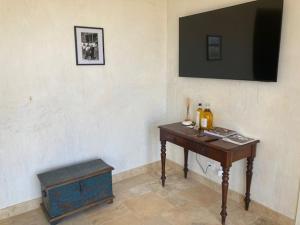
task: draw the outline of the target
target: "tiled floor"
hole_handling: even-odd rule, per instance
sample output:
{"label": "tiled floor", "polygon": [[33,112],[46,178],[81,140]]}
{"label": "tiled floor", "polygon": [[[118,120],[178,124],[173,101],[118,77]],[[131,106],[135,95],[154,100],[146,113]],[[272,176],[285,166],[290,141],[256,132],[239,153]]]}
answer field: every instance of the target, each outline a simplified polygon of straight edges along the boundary
{"label": "tiled floor", "polygon": [[[86,211],[70,218],[60,223],[62,225],[220,225],[220,216],[221,196],[214,191],[189,178],[187,180],[183,178],[183,174],[170,169],[167,172],[168,175],[165,188],[162,188],[160,182],[160,175],[159,171],[150,172],[144,175],[140,175],[114,184],[114,193],[116,197],[113,204],[97,207]],[[227,225],[280,225],[266,217],[254,213],[250,211],[246,212],[241,204],[228,200],[228,210]],[[44,217],[43,212],[39,209],[0,222],[0,225],[44,225],[48,224]]]}

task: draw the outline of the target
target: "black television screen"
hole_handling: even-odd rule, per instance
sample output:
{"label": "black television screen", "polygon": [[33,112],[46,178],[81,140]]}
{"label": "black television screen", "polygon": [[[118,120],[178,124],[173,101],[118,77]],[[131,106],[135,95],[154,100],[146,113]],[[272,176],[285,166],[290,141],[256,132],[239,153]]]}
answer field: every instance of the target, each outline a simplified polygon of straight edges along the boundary
{"label": "black television screen", "polygon": [[283,4],[283,0],[259,0],[230,7],[179,18],[179,76],[184,77],[193,77],[244,80],[267,81],[276,82],[280,44],[281,28]]}

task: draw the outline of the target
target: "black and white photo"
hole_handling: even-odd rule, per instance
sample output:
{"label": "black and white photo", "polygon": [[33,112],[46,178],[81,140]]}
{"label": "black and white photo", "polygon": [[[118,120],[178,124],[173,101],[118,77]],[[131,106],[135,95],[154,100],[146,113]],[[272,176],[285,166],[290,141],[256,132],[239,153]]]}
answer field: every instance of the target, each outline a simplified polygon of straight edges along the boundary
{"label": "black and white photo", "polygon": [[74,28],[75,36],[76,58],[76,64],[79,65],[105,65],[104,48],[104,35],[103,28],[85,27],[75,26]]}
{"label": "black and white photo", "polygon": [[207,38],[207,60],[211,61],[218,60],[222,60],[222,37],[218,35],[208,35]]}

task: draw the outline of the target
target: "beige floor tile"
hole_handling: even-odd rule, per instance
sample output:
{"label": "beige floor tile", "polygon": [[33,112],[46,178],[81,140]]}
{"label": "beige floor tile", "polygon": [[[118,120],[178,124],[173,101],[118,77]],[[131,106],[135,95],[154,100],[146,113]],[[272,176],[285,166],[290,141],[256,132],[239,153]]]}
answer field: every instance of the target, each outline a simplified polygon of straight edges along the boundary
{"label": "beige floor tile", "polygon": [[[166,187],[161,186],[160,173],[160,169],[113,184],[115,198],[114,203],[92,208],[62,221],[60,225],[220,225],[221,218],[220,214],[221,208],[221,195],[196,181],[190,178],[184,180],[182,171],[173,170],[169,167],[167,171]],[[228,199],[228,206],[227,210],[228,214],[226,225],[286,225],[284,224],[279,224],[262,214],[244,210],[243,205],[232,200]],[[24,214],[1,221],[0,225],[48,225],[42,210],[38,209]]]}
{"label": "beige floor tile", "polygon": [[154,193],[149,193],[136,198],[131,199],[124,202],[124,203],[130,210],[141,218],[145,218],[154,217],[165,211],[167,211],[173,208],[174,208],[168,201],[162,198],[156,194]]}
{"label": "beige floor tile", "polygon": [[[86,216],[83,211],[83,213],[77,214],[69,217],[60,222],[59,225],[84,225],[82,224],[86,225],[90,225],[90,221],[86,218]],[[49,223],[47,224],[49,225]]]}
{"label": "beige floor tile", "polygon": [[191,188],[185,190],[178,193],[178,196],[182,196],[180,197],[184,199],[190,204],[195,204],[199,206],[208,207],[209,207],[216,204],[221,198],[221,195],[205,186],[201,185],[197,185],[199,186]]}
{"label": "beige floor tile", "polygon": [[220,220],[215,218],[206,208],[202,207],[189,206],[187,207],[177,208],[173,210],[169,210],[169,211],[162,214],[162,216],[165,220],[174,225],[201,225],[215,225],[220,224]]}
{"label": "beige floor tile", "polygon": [[149,184],[150,184],[156,181],[157,179],[150,174],[142,174],[144,175],[139,175],[134,177],[114,184],[113,186],[113,190],[115,197],[115,201],[121,201],[132,198],[151,192],[151,189],[148,188]]}
{"label": "beige floor tile", "polygon": [[114,219],[117,219],[123,217],[129,213],[129,211],[127,207],[122,203],[112,203],[114,204],[110,204],[93,208],[84,213],[86,217],[86,220],[88,220],[90,225],[103,224]]}
{"label": "beige floor tile", "polygon": [[1,225],[36,225],[48,225],[48,223],[41,209],[37,209],[24,214],[19,215],[0,222]]}
{"label": "beige floor tile", "polygon": [[250,224],[253,225],[281,225],[276,222],[271,220],[271,219],[263,217],[260,217],[257,219],[252,223]]}
{"label": "beige floor tile", "polygon": [[11,225],[11,221],[7,219],[0,221],[0,225]]}
{"label": "beige floor tile", "polygon": [[162,217],[160,216],[154,216],[156,217],[152,217],[145,219],[142,220],[142,224],[145,225],[172,225]]}
{"label": "beige floor tile", "polygon": [[129,213],[119,218],[116,218],[112,220],[102,224],[105,225],[143,225],[142,221],[138,218],[132,213]]}

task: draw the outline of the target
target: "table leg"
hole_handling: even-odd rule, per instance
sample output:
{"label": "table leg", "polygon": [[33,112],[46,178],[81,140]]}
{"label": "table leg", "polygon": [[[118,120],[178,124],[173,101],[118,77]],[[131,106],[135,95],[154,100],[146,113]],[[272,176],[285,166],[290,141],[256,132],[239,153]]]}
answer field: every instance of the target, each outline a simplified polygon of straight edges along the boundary
{"label": "table leg", "polygon": [[227,206],[227,198],[229,182],[229,173],[230,167],[225,167],[223,165],[222,187],[222,210],[220,214],[222,218],[222,225],[225,225],[225,223],[227,215],[227,210],[226,212]]}
{"label": "table leg", "polygon": [[249,208],[250,200],[251,202],[250,196],[250,192],[252,177],[253,171],[252,173],[253,169],[253,163],[254,159],[253,157],[249,157],[248,159],[247,157],[247,164],[246,181],[246,189],[245,200],[244,198],[245,202],[245,210],[248,210]]}
{"label": "table leg", "polygon": [[161,164],[162,168],[161,175],[162,173],[161,178],[163,188],[165,185],[166,176],[165,175],[165,169],[166,153],[166,142],[165,140],[161,140]]}
{"label": "table leg", "polygon": [[188,149],[184,149],[184,177],[187,178],[188,168],[188,156],[189,150]]}

